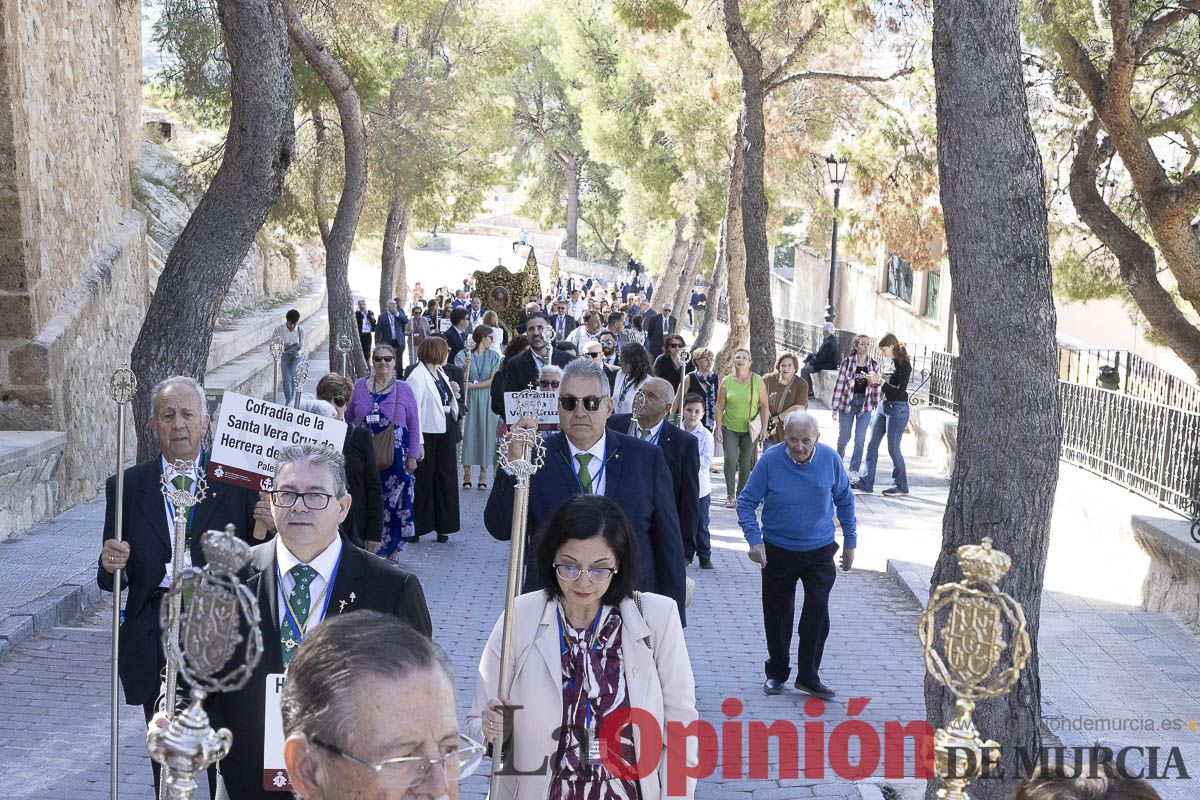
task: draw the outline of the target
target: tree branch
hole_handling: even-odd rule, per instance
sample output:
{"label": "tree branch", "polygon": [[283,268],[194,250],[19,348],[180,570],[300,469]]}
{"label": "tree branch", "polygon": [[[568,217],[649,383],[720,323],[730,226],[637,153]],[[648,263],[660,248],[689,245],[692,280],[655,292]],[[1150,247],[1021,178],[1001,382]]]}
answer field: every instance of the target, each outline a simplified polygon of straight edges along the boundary
{"label": "tree branch", "polygon": [[856,84],[879,83],[886,82],[913,72],[913,68],[910,66],[899,69],[891,75],[883,76],[816,71],[807,71],[793,74],[766,85],[763,91],[768,94],[781,87],[796,82],[814,80],[830,80]]}
{"label": "tree branch", "polygon": [[1056,48],[1067,71],[1080,87],[1093,107],[1099,108],[1103,103],[1104,79],[1078,40],[1059,23],[1055,28],[1057,43]]}
{"label": "tree branch", "polygon": [[824,27],[826,17],[822,14],[817,16],[813,23],[801,36],[797,41],[791,52],[781,61],[779,65],[766,76],[764,80],[765,91],[769,91],[770,85],[778,80],[783,75],[789,71],[796,61],[804,52],[818,32]]}
{"label": "tree branch", "polygon": [[1173,26],[1184,20],[1190,15],[1200,15],[1200,0],[1178,0],[1177,6],[1160,17],[1153,17],[1144,24],[1134,40],[1134,49],[1136,56],[1139,61]]}

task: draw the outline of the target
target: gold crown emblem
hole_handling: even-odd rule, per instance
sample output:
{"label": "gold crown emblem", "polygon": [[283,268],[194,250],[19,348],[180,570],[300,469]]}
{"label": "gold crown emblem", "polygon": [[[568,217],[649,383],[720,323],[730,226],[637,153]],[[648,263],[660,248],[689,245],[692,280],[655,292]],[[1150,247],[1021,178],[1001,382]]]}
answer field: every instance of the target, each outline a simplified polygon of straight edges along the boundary
{"label": "gold crown emblem", "polygon": [[991,537],[984,537],[980,545],[965,545],[958,548],[957,555],[961,571],[968,582],[974,582],[994,586],[1007,574],[1012,564],[1010,556],[1001,551],[993,550]]}
{"label": "gold crown emblem", "polygon": [[225,532],[210,530],[204,533],[201,538],[201,545],[207,561],[213,571],[237,574],[250,560],[250,546],[235,536],[233,526],[229,524]]}

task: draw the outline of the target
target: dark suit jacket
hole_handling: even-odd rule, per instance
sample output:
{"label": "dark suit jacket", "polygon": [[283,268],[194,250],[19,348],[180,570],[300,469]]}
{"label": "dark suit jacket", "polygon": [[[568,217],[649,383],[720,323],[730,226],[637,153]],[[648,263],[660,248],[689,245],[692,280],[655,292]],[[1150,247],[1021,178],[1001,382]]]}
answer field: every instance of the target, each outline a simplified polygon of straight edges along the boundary
{"label": "dark suit jacket", "polygon": [[378,541],[381,535],[383,507],[382,490],[378,471],[375,464],[372,436],[365,428],[350,426],[342,450],[345,460],[345,465],[352,505],[349,513],[341,526],[341,532],[354,544],[361,547],[364,540]]}
{"label": "dark suit jacket", "polygon": [[[661,314],[655,313],[646,317],[643,321],[643,329],[647,332],[646,347],[652,358],[657,358],[663,351],[665,335],[663,329],[663,319]],[[668,322],[668,333],[675,333],[677,325],[677,319],[673,312]]]}
{"label": "dark suit jacket", "polygon": [[604,369],[608,379],[610,393],[615,390],[615,383],[617,376],[620,372],[620,368],[602,361],[602,365]]}
{"label": "dark suit jacket", "polygon": [[448,364],[453,364],[457,354],[467,347],[467,336],[452,326],[445,331],[443,335],[449,346]]}
{"label": "dark suit jacket", "polygon": [[[521,391],[532,386],[536,388],[539,374],[532,350],[527,350],[508,361],[504,366],[502,386],[499,396],[493,395],[493,412],[499,415],[504,420],[504,393]],[[551,347],[551,363],[563,368],[575,357],[567,352]]]}
{"label": "dark suit jacket", "polygon": [[[609,431],[606,435],[605,494],[620,506],[630,521],[638,544],[639,576],[636,589],[668,596],[676,600],[683,620],[685,583],[684,555],[670,472],[660,449],[636,438]],[[542,528],[568,497],[581,492],[572,464],[567,439],[561,432],[545,437],[546,456],[544,466],[532,477],[529,494],[527,531],[530,537],[524,592],[540,588],[533,564],[536,554],[536,542]],[[515,480],[501,469],[497,475],[485,509],[484,522],[491,535],[500,540],[510,539]]]}
{"label": "dark suit jacket", "polygon": [[[287,795],[263,790],[263,715],[266,675],[284,672],[279,627],[279,595],[276,562],[276,542],[270,541],[253,548],[251,561],[241,577],[257,598],[261,616],[260,626],[263,638],[262,658],[244,687],[236,692],[214,695],[208,704],[214,727],[228,727],[233,733],[233,747],[229,755],[219,763],[218,800],[281,800]],[[383,559],[355,547],[343,539],[343,553],[334,583],[330,590],[329,615],[364,609],[390,614],[427,635],[433,632],[423,590],[417,577]]]}
{"label": "dark suit jacket", "polygon": [[[698,524],[699,492],[699,459],[698,438],[665,420],[657,444],[663,453],[672,479],[672,484],[680,525],[681,534],[685,555],[695,553],[695,537]],[[625,434],[630,428],[631,414],[612,415],[607,422],[609,429]]]}
{"label": "dark suit jacket", "polygon": [[[160,670],[162,665],[160,621],[150,597],[165,577],[165,564],[171,560],[171,540],[174,529],[168,527],[166,507],[161,487],[162,461],[156,458],[125,469],[122,539],[130,544],[130,557],[123,574],[123,585],[129,587],[125,609],[125,620],[119,631],[119,674],[128,704],[139,705],[153,700],[160,691]],[[253,510],[260,496],[255,491],[210,480],[206,498],[196,506],[190,529],[192,564],[198,568],[207,563],[200,545],[200,533],[233,524],[239,537],[250,542],[254,525]],[[115,514],[116,476],[106,480],[106,506],[103,539],[115,537]],[[113,591],[113,576],[101,567],[97,560],[97,584],[105,591]]]}
{"label": "dark suit jacket", "polygon": [[[357,309],[355,310],[356,330],[360,335],[366,335],[362,333],[363,322],[363,313]],[[367,314],[367,318],[370,324],[371,331],[374,332],[377,324],[376,322],[376,318],[373,311],[368,310]]]}
{"label": "dark suit jacket", "polygon": [[833,370],[837,368],[839,363],[838,341],[836,336],[830,335],[825,337],[817,350],[804,359],[806,364],[811,364],[813,371]]}
{"label": "dark suit jacket", "polygon": [[407,324],[407,317],[402,309],[397,309],[396,324],[393,328],[390,316],[386,311],[380,314],[375,329],[375,344],[387,344],[401,352],[405,349],[406,341],[405,328]]}
{"label": "dark suit jacket", "polygon": [[[556,343],[572,333],[578,324],[575,318],[568,314],[564,316],[564,328],[563,337],[554,339]],[[556,314],[549,318],[549,325],[550,329],[554,330],[557,338],[558,336],[558,318]]]}

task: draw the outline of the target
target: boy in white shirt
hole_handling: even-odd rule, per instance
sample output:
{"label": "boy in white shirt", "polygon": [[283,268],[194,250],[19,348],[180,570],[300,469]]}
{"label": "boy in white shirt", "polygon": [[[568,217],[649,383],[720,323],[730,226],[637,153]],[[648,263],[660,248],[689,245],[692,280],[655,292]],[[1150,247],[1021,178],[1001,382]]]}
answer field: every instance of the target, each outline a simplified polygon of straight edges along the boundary
{"label": "boy in white shirt", "polygon": [[714,436],[702,423],[704,412],[704,398],[698,394],[692,393],[685,396],[682,410],[684,429],[698,439],[700,463],[699,476],[699,508],[696,541],[696,551],[701,569],[713,569],[711,558],[711,543],[709,527],[711,491],[710,469],[714,453]]}

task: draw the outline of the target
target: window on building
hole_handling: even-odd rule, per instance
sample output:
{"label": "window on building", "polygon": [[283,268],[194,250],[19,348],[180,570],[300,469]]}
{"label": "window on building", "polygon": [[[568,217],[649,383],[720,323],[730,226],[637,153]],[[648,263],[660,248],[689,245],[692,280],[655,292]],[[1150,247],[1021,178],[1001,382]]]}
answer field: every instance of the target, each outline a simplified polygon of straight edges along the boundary
{"label": "window on building", "polygon": [[938,315],[940,288],[940,272],[930,272],[927,276],[926,290],[923,314],[926,318],[937,319]]}
{"label": "window on building", "polygon": [[889,258],[887,264],[887,275],[886,292],[895,296],[908,303],[912,303],[913,279],[913,272],[910,264],[898,255],[893,253]]}

